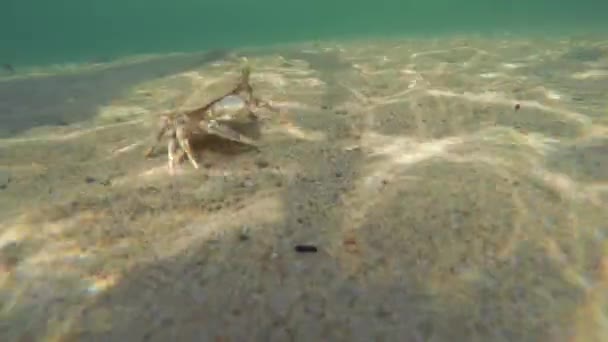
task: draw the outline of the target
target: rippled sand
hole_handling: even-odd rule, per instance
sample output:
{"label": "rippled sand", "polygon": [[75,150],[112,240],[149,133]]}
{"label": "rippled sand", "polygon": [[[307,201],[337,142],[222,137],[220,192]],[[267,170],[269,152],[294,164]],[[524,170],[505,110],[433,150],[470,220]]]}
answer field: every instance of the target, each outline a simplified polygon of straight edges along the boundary
{"label": "rippled sand", "polygon": [[[234,54],[160,56],[100,66],[75,67],[41,75],[5,77],[0,83],[0,341],[170,341],[606,341],[608,330],[608,42],[581,37],[552,39],[452,37],[438,39],[326,42],[241,51]],[[208,145],[199,156],[205,168],[196,172],[185,162],[176,176],[168,176],[165,152],[147,161],[142,155],[152,138],[159,113],[202,105],[238,76],[238,54],[247,56],[253,68],[252,82],[258,94],[286,111],[287,122],[263,111],[259,152],[222,144]],[[318,247],[317,254],[296,254],[294,245],[307,243]]]}

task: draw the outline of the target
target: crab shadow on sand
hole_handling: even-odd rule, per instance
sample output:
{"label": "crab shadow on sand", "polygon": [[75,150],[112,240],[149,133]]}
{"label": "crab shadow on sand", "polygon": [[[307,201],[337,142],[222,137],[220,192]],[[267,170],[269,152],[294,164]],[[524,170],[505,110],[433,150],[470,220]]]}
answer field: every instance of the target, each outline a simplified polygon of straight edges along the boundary
{"label": "crab shadow on sand", "polygon": [[97,110],[99,106],[107,105],[135,85],[143,82],[200,67],[205,64],[224,59],[229,53],[225,51],[212,51],[200,54],[160,58],[123,65],[118,65],[83,73],[26,78],[0,81],[0,137],[8,137],[16,135],[23,131],[39,126],[63,126],[87,120],[98,114]]}

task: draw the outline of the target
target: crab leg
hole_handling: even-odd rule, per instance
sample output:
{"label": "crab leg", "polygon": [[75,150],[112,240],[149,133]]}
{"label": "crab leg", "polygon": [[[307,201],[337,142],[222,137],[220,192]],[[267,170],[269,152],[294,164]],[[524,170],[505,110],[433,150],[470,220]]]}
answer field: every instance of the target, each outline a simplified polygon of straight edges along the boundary
{"label": "crab leg", "polygon": [[168,159],[169,171],[172,175],[174,172],[175,165],[176,159],[176,154],[178,146],[178,145],[177,141],[175,137],[171,137],[168,142]]}
{"label": "crab leg", "polygon": [[189,135],[185,127],[178,127],[176,130],[176,137],[181,149],[185,152],[187,157],[193,166],[197,169],[200,168],[194,156],[189,140]]}

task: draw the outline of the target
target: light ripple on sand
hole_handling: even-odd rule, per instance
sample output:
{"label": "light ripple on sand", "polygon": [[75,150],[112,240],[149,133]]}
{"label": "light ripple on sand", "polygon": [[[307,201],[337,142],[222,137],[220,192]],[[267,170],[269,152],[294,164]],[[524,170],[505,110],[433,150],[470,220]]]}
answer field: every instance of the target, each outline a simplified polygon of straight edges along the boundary
{"label": "light ripple on sand", "polygon": [[587,126],[592,124],[591,119],[583,114],[565,109],[557,108],[544,105],[536,101],[527,100],[519,101],[514,99],[510,99],[504,96],[504,94],[496,92],[474,93],[467,92],[459,93],[444,90],[432,89],[427,91],[431,96],[454,97],[461,98],[472,102],[498,104],[512,106],[519,104],[523,106],[534,108],[551,113]]}

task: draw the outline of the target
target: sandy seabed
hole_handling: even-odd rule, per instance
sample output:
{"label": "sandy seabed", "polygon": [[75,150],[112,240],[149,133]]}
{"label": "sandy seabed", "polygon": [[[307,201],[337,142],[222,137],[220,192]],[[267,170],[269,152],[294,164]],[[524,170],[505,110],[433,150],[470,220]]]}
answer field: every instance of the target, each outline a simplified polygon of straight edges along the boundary
{"label": "sandy seabed", "polygon": [[[535,38],[517,37],[459,37],[315,42],[240,51],[136,57],[104,64],[63,66],[25,70],[0,79],[0,341],[607,341],[608,331],[608,41],[582,37]],[[257,94],[283,110],[287,121],[261,110],[258,151],[218,142],[197,148],[203,168],[196,170],[184,162],[174,176],[168,174],[166,152],[144,159],[161,113],[203,105],[237,78],[243,55],[253,68],[252,81]],[[316,245],[318,253],[303,254],[293,251],[297,244]]]}

